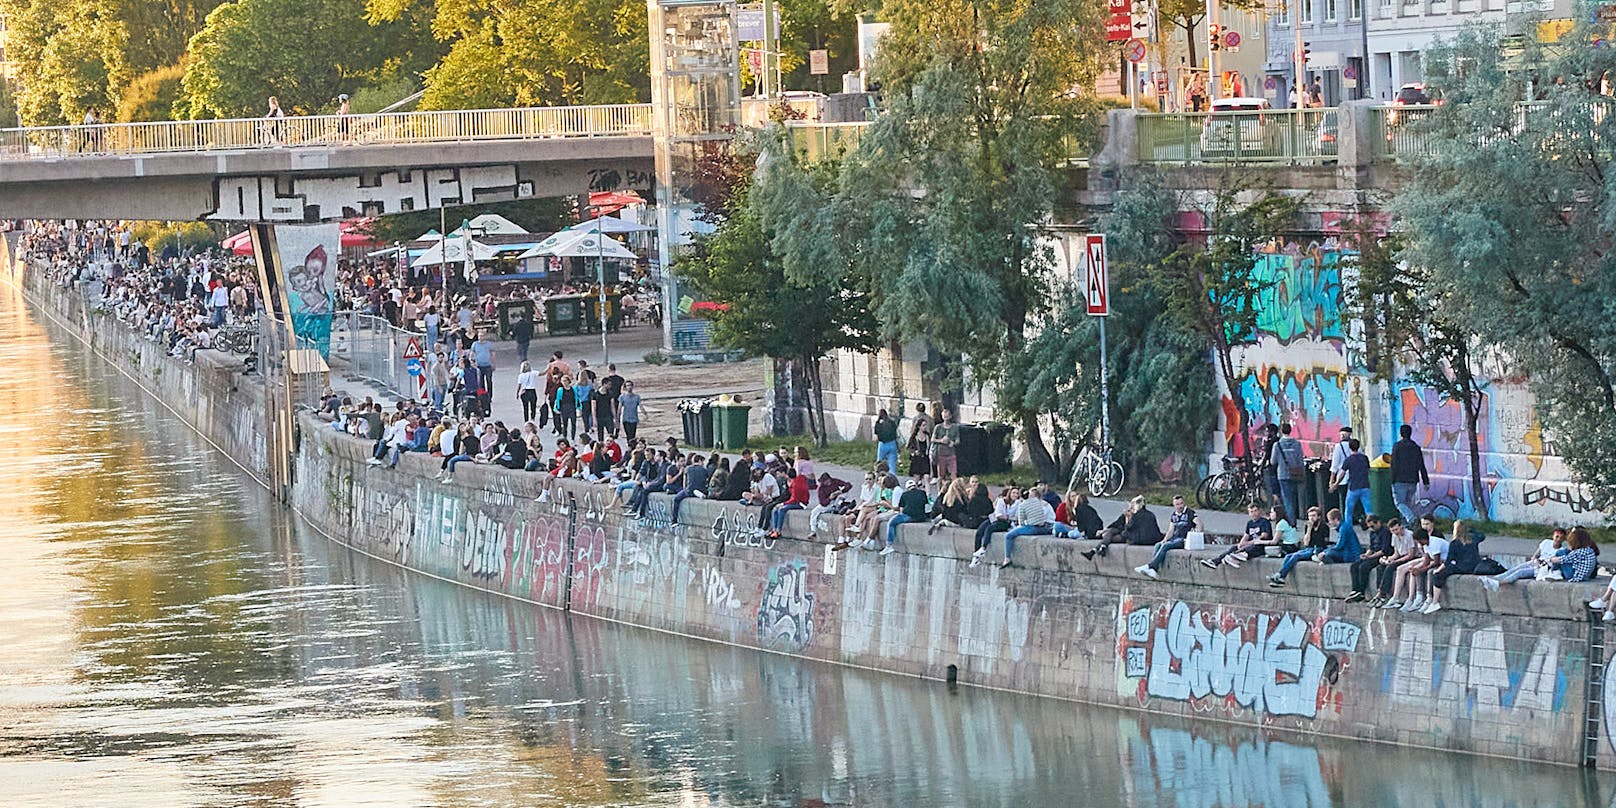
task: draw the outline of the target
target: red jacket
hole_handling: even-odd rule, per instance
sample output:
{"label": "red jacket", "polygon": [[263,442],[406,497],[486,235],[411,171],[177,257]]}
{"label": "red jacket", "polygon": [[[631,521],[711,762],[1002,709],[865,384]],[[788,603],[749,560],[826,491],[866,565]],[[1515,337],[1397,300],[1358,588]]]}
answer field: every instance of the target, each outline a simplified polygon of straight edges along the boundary
{"label": "red jacket", "polygon": [[785,504],[807,505],[809,501],[809,491],[807,477],[798,474],[790,480],[788,487],[788,498]]}

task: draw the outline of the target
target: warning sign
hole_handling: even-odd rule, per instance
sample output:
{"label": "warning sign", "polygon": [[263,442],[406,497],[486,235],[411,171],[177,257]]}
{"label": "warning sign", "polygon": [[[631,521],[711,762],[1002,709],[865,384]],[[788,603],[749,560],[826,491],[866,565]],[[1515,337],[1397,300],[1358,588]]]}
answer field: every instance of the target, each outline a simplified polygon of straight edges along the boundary
{"label": "warning sign", "polygon": [[412,359],[419,359],[424,356],[422,348],[417,338],[411,337],[408,341],[402,356],[405,360]]}
{"label": "warning sign", "polygon": [[1089,234],[1085,239],[1084,267],[1085,271],[1085,293],[1087,314],[1091,316],[1109,316],[1108,273],[1105,238],[1104,234]]}

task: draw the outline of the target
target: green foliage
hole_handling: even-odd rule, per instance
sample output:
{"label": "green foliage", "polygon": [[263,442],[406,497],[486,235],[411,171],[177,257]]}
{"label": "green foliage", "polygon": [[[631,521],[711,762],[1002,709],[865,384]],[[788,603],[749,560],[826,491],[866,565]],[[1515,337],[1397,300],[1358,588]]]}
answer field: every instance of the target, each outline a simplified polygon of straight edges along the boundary
{"label": "green foliage", "polygon": [[[1608,25],[1582,23],[1550,51],[1528,42],[1523,53],[1506,58],[1493,28],[1468,28],[1452,43],[1427,54],[1427,83],[1446,100],[1428,119],[1410,125],[1428,127],[1430,151],[1416,162],[1410,182],[1392,205],[1408,237],[1407,263],[1429,273],[1431,285],[1447,291],[1440,314],[1501,346],[1529,376],[1545,429],[1576,475],[1604,501],[1616,485],[1616,271],[1608,239],[1616,214],[1610,201],[1616,174],[1616,123],[1612,99],[1597,93],[1602,79],[1616,69],[1616,52],[1595,43],[1609,37]],[[1529,109],[1517,105],[1529,96],[1536,100]]]}
{"label": "green foliage", "polygon": [[283,109],[293,113],[309,114],[334,110],[337,95],[379,80],[393,79],[435,59],[437,52],[419,15],[403,14],[396,19],[370,24],[362,0],[236,0],[212,11],[202,29],[190,41],[190,59],[183,83],[185,113],[191,117],[250,117],[264,114],[269,96],[278,96]]}
{"label": "green foliage", "polygon": [[28,125],[79,123],[88,109],[97,106],[109,120],[132,79],[180,61],[186,42],[218,0],[153,2],[146,0],[80,0],[48,3],[35,0],[0,0],[0,11],[8,19],[7,56],[16,66],[19,91],[17,102],[22,121]]}
{"label": "green foliage", "polygon": [[518,3],[489,0],[370,0],[371,19],[393,19],[402,14],[431,12],[431,31],[439,42],[449,43],[448,55],[426,72],[423,108],[432,109],[643,102],[649,100],[647,9],[639,0],[528,0]]}
{"label": "green foliage", "polygon": [[1257,272],[1258,248],[1294,230],[1299,207],[1298,200],[1267,191],[1246,202],[1243,188],[1231,179],[1213,193],[1210,207],[1200,212],[1208,232],[1206,240],[1186,240],[1149,268],[1150,281],[1163,296],[1163,316],[1185,334],[1210,347],[1222,373],[1225,388],[1238,413],[1239,423],[1229,425],[1231,441],[1238,432],[1245,447],[1251,447],[1249,418],[1233,360],[1234,348],[1255,341],[1261,302],[1276,281]]}
{"label": "green foliage", "polygon": [[[894,23],[874,70],[889,104],[847,160],[835,184],[810,194],[793,156],[775,147],[757,194],[777,252],[801,269],[852,267],[872,291],[875,310],[889,337],[924,340],[946,355],[967,357],[978,379],[1005,390],[1014,380],[1014,361],[1049,311],[1051,255],[1037,246],[1040,229],[1050,216],[1057,167],[1064,162],[1063,135],[1097,112],[1096,100],[1070,91],[1091,82],[1099,64],[1100,7],[1076,0],[1032,4],[989,0],[894,0],[881,10]],[[1055,463],[1041,437],[1040,414],[1013,396],[999,400],[1007,415],[1018,421],[1041,474],[1055,474]]]}
{"label": "green foliage", "polygon": [[439,229],[443,223],[452,231],[460,226],[463,221],[481,214],[495,214],[507,218],[530,232],[546,235],[561,230],[576,221],[574,200],[570,198],[540,198],[485,204],[469,207],[452,208],[442,215],[436,210],[420,211],[379,217],[372,223],[371,232],[377,240],[386,243],[411,241],[429,230]]}
{"label": "green foliage", "polygon": [[408,77],[401,76],[392,78],[381,78],[371,84],[359,87],[351,93],[350,102],[351,111],[357,114],[368,114],[378,112],[413,94],[419,89],[417,81]]}
{"label": "green foliage", "polygon": [[203,249],[217,246],[221,236],[213,227],[206,223],[193,221],[187,222],[175,222],[142,221],[134,224],[131,230],[132,237],[146,245],[156,255],[166,247],[178,244],[183,249]]}
{"label": "green foliage", "polygon": [[182,65],[174,64],[148,72],[131,81],[119,102],[115,119],[120,122],[144,122],[170,120],[181,93],[181,83],[186,69]]}

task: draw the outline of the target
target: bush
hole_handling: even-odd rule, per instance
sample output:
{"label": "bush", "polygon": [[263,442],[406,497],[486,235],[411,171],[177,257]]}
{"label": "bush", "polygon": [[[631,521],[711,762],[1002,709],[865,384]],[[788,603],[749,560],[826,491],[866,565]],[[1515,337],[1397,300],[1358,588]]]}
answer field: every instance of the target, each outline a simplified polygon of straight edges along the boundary
{"label": "bush", "polygon": [[209,224],[202,222],[168,222],[142,221],[134,224],[131,230],[133,237],[146,245],[155,254],[159,254],[164,247],[178,243],[182,249],[206,249],[218,246],[219,236]]}
{"label": "bush", "polygon": [[120,99],[116,113],[118,122],[146,122],[171,120],[174,116],[173,109],[180,96],[181,84],[185,69],[181,64],[175,64],[155,69],[132,80]]}

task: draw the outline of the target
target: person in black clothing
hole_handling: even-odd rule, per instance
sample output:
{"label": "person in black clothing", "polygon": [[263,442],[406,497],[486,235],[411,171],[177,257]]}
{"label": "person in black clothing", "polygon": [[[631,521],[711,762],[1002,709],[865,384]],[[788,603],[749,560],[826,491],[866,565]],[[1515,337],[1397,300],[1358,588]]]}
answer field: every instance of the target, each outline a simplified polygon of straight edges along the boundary
{"label": "person in black clothing", "polygon": [[617,427],[619,399],[623,392],[624,379],[617,371],[615,364],[607,364],[607,375],[600,378],[593,392],[595,411],[595,425],[603,441],[609,436],[615,438],[618,433]]}
{"label": "person in black clothing", "polygon": [[1416,519],[1412,507],[1419,485],[1431,486],[1423,451],[1419,445],[1412,440],[1412,426],[1405,424],[1400,427],[1400,439],[1394,444],[1391,454],[1391,476],[1392,494],[1395,505],[1404,522],[1412,522]]}
{"label": "person in black clothing", "polygon": [[[1248,518],[1242,538],[1223,552],[1214,557],[1200,560],[1203,566],[1214,568],[1221,562],[1237,568],[1254,554],[1259,557],[1266,553],[1267,547],[1278,545],[1282,542],[1274,536],[1273,522],[1265,514],[1263,510],[1258,504],[1254,503],[1248,506]],[[1326,525],[1322,547],[1328,547],[1328,529]],[[1317,509],[1310,509],[1310,519]]]}
{"label": "person in black clothing", "polygon": [[1392,569],[1382,564],[1382,560],[1392,557],[1394,552],[1393,534],[1401,535],[1403,529],[1401,517],[1393,516],[1388,519],[1386,525],[1382,527],[1378,516],[1371,516],[1368,521],[1369,527],[1369,545],[1367,550],[1351,568],[1352,589],[1345,598],[1346,602],[1363,601],[1367,596],[1371,573],[1375,570],[1381,570],[1378,590],[1390,588]]}
{"label": "person in black clothing", "polygon": [[528,361],[530,343],[534,333],[534,325],[531,319],[523,315],[519,315],[510,325],[510,333],[516,345],[518,363]]}
{"label": "person in black clothing", "polygon": [[499,464],[510,469],[524,469],[527,463],[528,455],[528,447],[520,432],[512,432],[504,438],[504,450],[498,458]]}
{"label": "person in black clothing", "polygon": [[710,471],[700,455],[693,455],[690,464],[685,471],[683,488],[674,496],[670,522],[677,522],[681,503],[692,496],[705,497],[710,476]]}
{"label": "person in black clothing", "polygon": [[1067,510],[1065,523],[1058,522],[1053,535],[1075,539],[1094,540],[1098,538],[1105,528],[1103,521],[1090,503],[1087,496],[1081,493],[1076,493],[1071,498],[1073,503]]}
{"label": "person in black clothing", "polygon": [[1169,529],[1168,535],[1156,544],[1156,551],[1151,561],[1134,570],[1151,578],[1158,578],[1157,573],[1164,564],[1169,551],[1184,548],[1190,530],[1205,530],[1196,512],[1187,506],[1183,496],[1176,494],[1173,498],[1173,511],[1168,515]]}
{"label": "person in black clothing", "polygon": [[1082,555],[1087,559],[1093,559],[1096,555],[1105,556],[1110,544],[1120,541],[1130,545],[1148,546],[1156,544],[1162,537],[1162,532],[1155,516],[1147,509],[1143,496],[1135,496],[1122,514],[1102,532],[1100,542],[1095,548],[1083,551]]}

